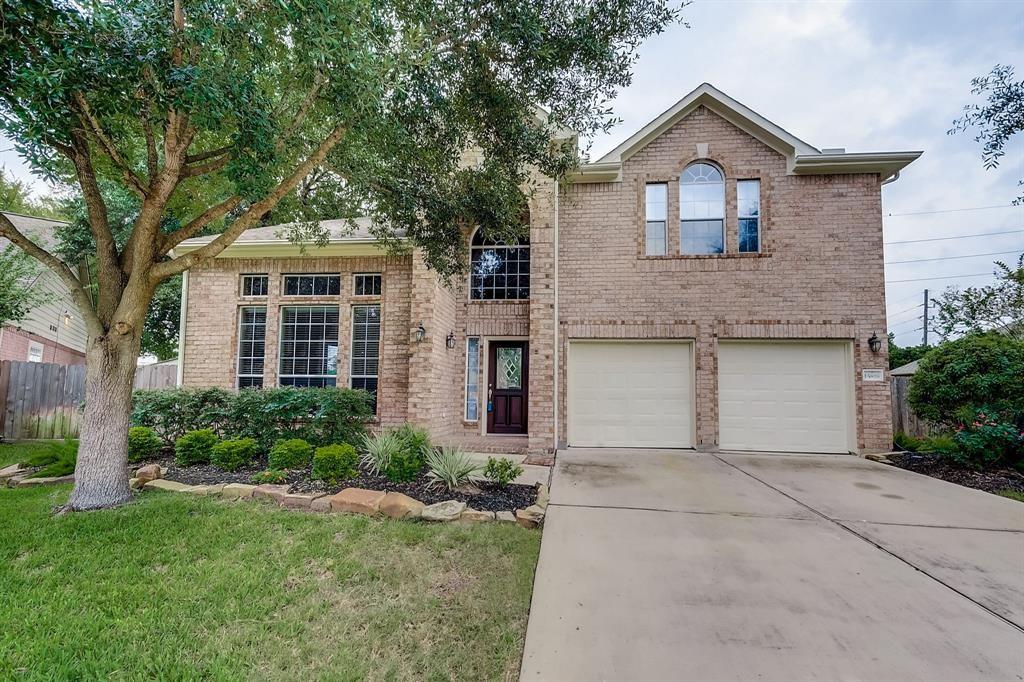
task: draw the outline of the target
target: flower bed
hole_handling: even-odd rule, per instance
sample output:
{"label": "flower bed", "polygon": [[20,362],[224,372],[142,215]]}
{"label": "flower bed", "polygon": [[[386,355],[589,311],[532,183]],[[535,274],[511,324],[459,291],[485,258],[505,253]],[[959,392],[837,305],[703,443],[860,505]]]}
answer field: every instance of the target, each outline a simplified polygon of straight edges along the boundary
{"label": "flower bed", "polygon": [[980,469],[968,467],[940,454],[919,452],[901,452],[887,455],[888,462],[897,467],[968,487],[992,493],[1002,493],[1006,491],[1024,493],[1024,475],[1010,469]]}

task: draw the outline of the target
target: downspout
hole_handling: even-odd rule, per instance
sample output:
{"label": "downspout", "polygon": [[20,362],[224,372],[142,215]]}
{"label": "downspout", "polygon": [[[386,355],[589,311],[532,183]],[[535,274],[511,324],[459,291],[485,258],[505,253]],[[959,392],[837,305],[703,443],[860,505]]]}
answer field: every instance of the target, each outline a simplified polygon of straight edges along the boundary
{"label": "downspout", "polygon": [[559,429],[559,377],[560,373],[559,356],[559,300],[558,296],[559,278],[559,199],[560,189],[559,182],[555,178],[554,215],[554,331],[554,340],[553,414],[554,433],[553,438],[553,454],[557,453]]}
{"label": "downspout", "polygon": [[183,384],[184,356],[186,331],[188,291],[189,272],[187,270],[182,273],[182,285],[181,300],[179,316],[179,331],[178,358],[176,376],[176,385],[180,388]]}
{"label": "downspout", "polygon": [[899,179],[900,175],[900,171],[896,171],[893,176],[881,182],[881,186],[894,182]]}

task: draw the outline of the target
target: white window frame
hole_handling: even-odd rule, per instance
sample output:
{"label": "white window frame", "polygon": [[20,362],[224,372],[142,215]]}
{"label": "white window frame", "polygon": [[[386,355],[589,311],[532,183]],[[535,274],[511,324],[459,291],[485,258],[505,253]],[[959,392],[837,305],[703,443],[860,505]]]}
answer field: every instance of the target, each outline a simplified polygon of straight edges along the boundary
{"label": "white window frame", "polygon": [[[491,245],[483,244],[477,245],[473,243],[481,231],[478,227],[470,239],[470,271],[468,277],[468,287],[467,296],[469,302],[506,301],[513,301],[524,302],[530,300],[530,293],[533,279],[532,266],[532,248],[528,240],[525,244],[504,245],[506,244]],[[519,278],[526,277],[526,297],[519,297],[519,290],[524,287],[515,287],[516,297],[494,298],[474,297],[474,291],[478,290],[474,285],[474,277],[478,276],[473,271],[474,256],[477,252],[486,251],[496,251],[501,250],[508,251],[513,249],[525,249],[527,253],[527,258],[525,262],[529,264],[530,272],[524,274],[520,272],[514,275]],[[506,285],[499,288],[507,294],[509,290],[506,279]],[[498,287],[485,287],[484,289],[498,289]]]}
{"label": "white window frame", "polygon": [[[382,308],[379,303],[368,303],[351,306],[351,315],[349,377],[349,388],[355,388],[355,380],[375,379],[376,387],[373,392],[374,398],[374,412],[377,411],[377,398],[380,386],[380,365],[383,340]],[[373,374],[366,373],[360,374],[354,374],[354,364],[357,359],[355,351],[356,335],[356,311],[360,308],[377,308],[377,352],[376,356],[377,372]],[[372,356],[364,355],[359,358],[365,361]]]}
{"label": "white window frame", "polygon": [[[253,273],[243,273],[240,278],[240,297],[246,299],[257,299],[266,298],[269,293],[269,274]],[[260,279],[261,277],[264,281],[264,287],[265,293],[261,294],[246,294],[245,292],[247,280],[251,280]]]}
{"label": "white window frame", "polygon": [[[645,217],[644,250],[646,256],[665,256],[668,252],[668,184],[663,182],[654,182],[645,184]],[[662,217],[651,217],[652,201],[651,192],[655,189],[660,189],[663,193],[663,201],[659,202],[662,206]],[[651,248],[651,238],[650,233],[652,224],[660,224],[662,248],[659,252],[653,252]]]}
{"label": "white window frame", "polygon": [[[329,297],[340,296],[342,292],[341,277],[340,273],[287,273],[282,275],[281,282],[281,296],[285,298],[296,298]],[[315,290],[315,281],[318,279],[325,279],[336,278],[338,282],[338,292],[334,294],[330,293],[320,294],[315,293],[307,294],[287,294],[287,282],[289,278],[311,278],[313,281],[313,287]],[[328,283],[328,289],[330,288]]]}
{"label": "white window frame", "polygon": [[[43,344],[33,341],[29,341],[27,351],[27,362],[42,363],[44,358],[45,348]],[[33,359],[34,351],[37,351],[38,355],[38,359]]]}
{"label": "white window frame", "polygon": [[[480,391],[481,351],[481,340],[479,336],[468,336],[466,342],[466,355],[464,389],[464,421],[476,423],[480,421]],[[470,381],[471,377],[475,385],[476,396],[474,403],[470,402]],[[475,357],[475,372],[471,373],[471,359],[474,354],[471,348],[474,341],[476,346]],[[471,403],[477,408],[475,417],[470,416],[469,410]]]}
{"label": "white window frame", "polygon": [[[737,180],[737,251],[740,253],[760,253],[762,241],[761,220],[760,183],[760,179],[756,178]],[[756,215],[743,215],[740,211],[741,206],[740,199],[740,186],[752,184],[756,189],[757,204]],[[742,240],[742,235],[740,227],[743,220],[752,220],[756,221],[757,227],[757,249],[753,251],[745,251],[741,249]]]}
{"label": "white window frame", "polygon": [[[290,305],[281,307],[279,331],[278,374],[278,386],[293,386],[293,384],[282,383],[282,379],[334,379],[334,386],[337,387],[337,368],[340,352],[340,328],[341,324],[340,311],[340,305]],[[337,329],[337,335],[334,340],[336,351],[334,359],[335,374],[283,373],[281,364],[287,359],[296,360],[296,359],[307,360],[312,359],[310,355],[299,356],[293,355],[286,359],[284,354],[284,345],[287,341],[285,337],[286,313],[287,309],[332,309],[336,311],[338,316]],[[300,341],[292,339],[291,343],[309,342],[308,340]],[[324,363],[330,363],[329,354]],[[314,323],[304,323],[311,327]],[[326,343],[328,339],[321,340]],[[329,387],[325,382],[325,387]]]}
{"label": "white window frame", "polygon": [[[714,256],[725,255],[728,251],[726,228],[726,199],[725,194],[726,176],[724,170],[717,165],[707,160],[699,160],[688,164],[680,175],[679,186],[679,204],[680,208],[679,219],[679,251],[681,255],[694,256]],[[684,218],[684,200],[684,188],[696,186],[707,183],[684,182],[684,177],[690,168],[699,165],[707,166],[717,171],[721,179],[719,183],[721,190],[721,197],[719,203],[721,210],[721,217]],[[708,252],[688,252],[684,250],[684,241],[683,226],[688,223],[710,222],[711,221],[721,221],[721,241],[722,249],[720,253]]]}
{"label": "white window frame", "polygon": [[[353,296],[359,298],[380,298],[383,291],[383,277],[381,272],[362,272],[353,274]],[[379,283],[379,293],[363,294],[358,294],[358,283],[360,277],[375,277]]]}
{"label": "white window frame", "polygon": [[[263,368],[265,372],[266,346],[267,341],[266,334],[267,321],[266,316],[267,310],[266,306],[240,306],[238,313],[238,340],[236,348],[236,360],[235,367],[236,373],[235,388],[241,389],[242,379],[260,379],[259,389],[263,387],[264,372],[245,374],[241,373],[241,362],[246,359],[251,360],[260,359],[263,363]],[[264,314],[263,327],[263,336],[264,352],[262,356],[250,355],[242,356],[242,344],[253,339],[244,339],[243,328],[247,326],[254,327],[259,326],[256,322],[248,323],[243,321],[244,312],[248,310],[262,310]],[[251,385],[244,388],[256,388]]]}

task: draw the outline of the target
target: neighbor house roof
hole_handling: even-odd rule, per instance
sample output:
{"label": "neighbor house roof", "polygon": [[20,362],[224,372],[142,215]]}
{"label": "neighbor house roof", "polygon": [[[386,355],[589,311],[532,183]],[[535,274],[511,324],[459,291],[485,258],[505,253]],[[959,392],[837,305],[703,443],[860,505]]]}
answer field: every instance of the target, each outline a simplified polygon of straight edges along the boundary
{"label": "neighbor house roof", "polygon": [[830,149],[820,150],[805,142],[708,83],[703,83],[614,149],[596,161],[582,166],[574,178],[576,182],[605,182],[621,180],[621,164],[702,105],[786,157],[788,171],[793,174],[879,173],[883,180],[895,177],[906,166],[921,155],[920,151],[846,153],[845,149]]}
{"label": "neighbor house roof", "polygon": [[[268,250],[279,256],[295,256],[304,255],[304,251],[315,247],[317,255],[370,255],[380,253],[379,241],[371,232],[372,220],[366,216],[351,220],[337,219],[320,221],[319,226],[327,232],[327,245],[322,247],[295,243],[288,239],[288,231],[295,223],[286,223],[249,229],[242,233],[229,247],[232,256],[266,255]],[[195,250],[215,239],[216,235],[211,235],[186,239],[173,250],[176,255]]]}
{"label": "neighbor house roof", "polygon": [[[69,223],[53,219],[33,216],[6,211],[2,211],[20,232],[45,248],[52,247],[56,239],[54,234],[56,229]],[[12,242],[0,236],[0,250],[5,248]]]}
{"label": "neighbor house roof", "polygon": [[911,362],[894,369],[890,370],[890,376],[911,376],[918,370],[919,360],[915,360]]}

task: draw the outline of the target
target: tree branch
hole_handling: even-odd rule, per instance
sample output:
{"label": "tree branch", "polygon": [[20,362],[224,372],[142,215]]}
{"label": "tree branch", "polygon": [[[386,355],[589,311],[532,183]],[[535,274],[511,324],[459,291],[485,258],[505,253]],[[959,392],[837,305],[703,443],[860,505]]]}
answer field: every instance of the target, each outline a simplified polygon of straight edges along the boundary
{"label": "tree branch", "polygon": [[344,127],[339,126],[332,131],[305,161],[286,177],[265,197],[251,205],[227,230],[212,241],[196,250],[170,260],[153,265],[150,276],[157,282],[187,270],[202,261],[214,257],[220,253],[247,229],[253,225],[268,211],[293,189],[318,165],[325,159],[327,155],[343,138],[346,132]]}
{"label": "tree branch", "polygon": [[208,209],[181,228],[169,234],[165,235],[159,249],[160,254],[164,255],[183,241],[196,235],[210,223],[222,217],[238,206],[242,198],[236,195]]}
{"label": "tree branch", "polygon": [[107,135],[93,113],[86,99],[80,92],[75,92],[73,97],[80,119],[107,155],[121,171],[126,183],[142,196],[146,196],[148,192],[146,186],[130,166]]}
{"label": "tree branch", "polygon": [[103,336],[104,328],[97,315],[81,282],[74,274],[67,264],[38,245],[22,233],[16,227],[5,214],[0,213],[0,235],[8,239],[29,255],[56,273],[68,288],[86,323],[91,337]]}
{"label": "tree branch", "polygon": [[201,162],[209,159],[227,154],[233,149],[233,145],[226,145],[226,146],[216,149],[194,155],[186,155],[185,160],[185,164],[191,164]]}
{"label": "tree branch", "polygon": [[230,159],[229,155],[225,154],[215,158],[210,161],[196,165],[187,165],[182,168],[182,178],[188,178],[193,177],[216,171],[226,166]]}
{"label": "tree branch", "polygon": [[150,182],[152,182],[159,171],[158,156],[155,135],[148,110],[142,113],[142,122],[146,142],[147,156],[147,171]]}
{"label": "tree branch", "polygon": [[298,129],[302,124],[314,105],[325,80],[321,71],[317,71],[314,77],[313,85],[303,100],[298,109],[291,124],[286,129],[276,144],[279,151],[284,148],[288,140]]}

